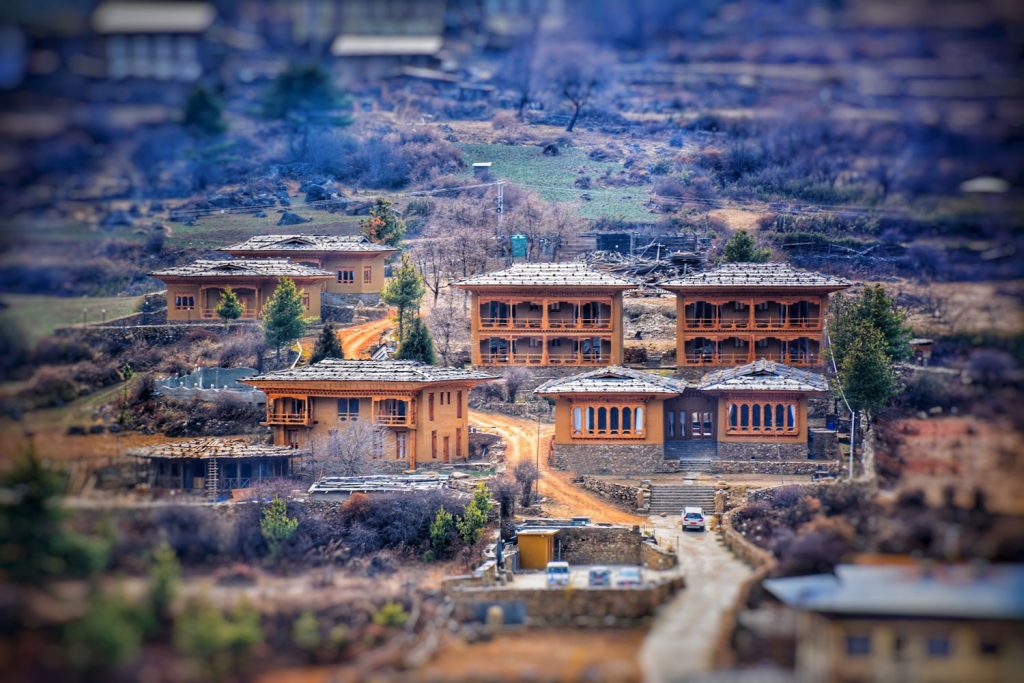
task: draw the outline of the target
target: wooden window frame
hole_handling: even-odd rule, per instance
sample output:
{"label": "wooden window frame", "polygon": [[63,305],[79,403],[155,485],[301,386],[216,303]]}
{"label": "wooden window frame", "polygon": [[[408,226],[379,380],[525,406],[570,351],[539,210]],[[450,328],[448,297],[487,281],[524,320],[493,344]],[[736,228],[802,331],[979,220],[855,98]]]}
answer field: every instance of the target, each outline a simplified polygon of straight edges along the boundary
{"label": "wooden window frame", "polygon": [[355,269],[351,270],[341,270],[337,271],[337,279],[338,283],[345,284],[355,284]]}
{"label": "wooden window frame", "polygon": [[435,420],[435,392],[428,392],[428,418],[430,422]]}
{"label": "wooden window frame", "polygon": [[175,310],[195,310],[195,299],[194,295],[177,294],[175,297]]}
{"label": "wooden window frame", "polygon": [[[358,398],[341,398],[336,400],[338,401],[338,421],[345,422],[352,422],[359,420],[360,403]],[[347,403],[345,412],[342,412],[341,407],[341,402],[343,401]],[[353,401],[355,405],[355,410],[353,413],[352,409]]]}
{"label": "wooden window frame", "polygon": [[456,415],[457,419],[463,419],[463,391],[459,390],[456,396]]}
{"label": "wooden window frame", "polygon": [[[727,435],[795,436],[799,434],[801,426],[798,400],[761,400],[760,399],[727,400],[725,426]],[[778,420],[780,408],[782,412],[782,422]],[[766,415],[771,415],[766,420]]]}
{"label": "wooden window frame", "polygon": [[[582,440],[605,439],[642,439],[646,437],[646,404],[630,402],[615,402],[613,403],[587,403],[573,404],[570,421],[571,438]],[[577,429],[576,410],[579,409],[580,428]],[[624,417],[624,410],[629,412],[628,418]]]}
{"label": "wooden window frame", "polygon": [[363,284],[372,284],[372,267],[368,266],[364,266],[363,271]]}

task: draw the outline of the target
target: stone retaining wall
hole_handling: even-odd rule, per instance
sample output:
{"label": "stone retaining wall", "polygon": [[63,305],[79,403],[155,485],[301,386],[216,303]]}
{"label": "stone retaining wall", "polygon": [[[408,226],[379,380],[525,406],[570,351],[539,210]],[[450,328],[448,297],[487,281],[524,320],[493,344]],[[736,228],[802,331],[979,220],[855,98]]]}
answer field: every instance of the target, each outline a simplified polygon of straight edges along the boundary
{"label": "stone retaining wall", "polygon": [[666,465],[675,461],[666,461],[664,457],[664,447],[660,444],[642,444],[620,445],[596,444],[553,444],[551,463],[557,469],[567,470],[580,474],[612,474],[621,475],[642,474],[667,471]]}
{"label": "stone retaining wall", "polygon": [[645,568],[655,570],[667,570],[676,567],[678,563],[678,557],[675,552],[664,549],[652,543],[644,542],[641,546],[641,563]]}
{"label": "stone retaining wall", "polygon": [[572,565],[587,564],[620,564],[637,565],[641,563],[641,547],[644,543],[639,528],[589,526],[585,527],[567,527],[559,530],[557,538],[560,559],[568,562]]}
{"label": "stone retaining wall", "polygon": [[253,323],[239,322],[233,323],[226,329],[222,322],[195,322],[193,323],[125,326],[81,326],[57,328],[54,333],[57,336],[76,340],[86,344],[115,341],[120,341],[130,344],[144,344],[155,346],[175,344],[197,328],[201,328],[219,335],[228,335],[235,332],[237,326],[247,326]]}
{"label": "stone retaining wall", "polygon": [[323,303],[321,303],[321,320],[324,322],[332,322],[346,325],[352,323],[354,319],[354,308],[349,306],[339,306]]}
{"label": "stone retaining wall", "polygon": [[630,510],[639,510],[642,505],[642,491],[640,487],[584,475],[580,480],[580,484],[584,489],[589,490],[604,498]]}
{"label": "stone retaining wall", "polygon": [[790,461],[806,461],[808,456],[808,447],[806,443],[752,443],[718,442],[718,457],[723,460]]}
{"label": "stone retaining wall", "polygon": [[674,577],[643,588],[605,588],[517,589],[514,582],[508,587],[465,587],[445,586],[451,589],[447,593],[453,604],[453,618],[459,621],[473,621],[484,606],[496,604],[503,605],[518,603],[524,605],[527,626],[566,626],[589,627],[630,626],[647,621],[671,595],[686,586],[683,577]]}

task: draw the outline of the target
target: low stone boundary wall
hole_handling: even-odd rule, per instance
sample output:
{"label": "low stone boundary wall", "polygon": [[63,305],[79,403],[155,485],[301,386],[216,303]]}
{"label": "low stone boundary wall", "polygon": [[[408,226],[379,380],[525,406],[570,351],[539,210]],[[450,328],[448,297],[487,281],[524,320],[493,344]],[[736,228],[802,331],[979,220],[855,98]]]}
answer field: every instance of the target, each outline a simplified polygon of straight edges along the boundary
{"label": "low stone boundary wall", "polygon": [[581,487],[625,508],[631,510],[641,510],[644,491],[639,487],[590,476],[584,476],[579,479]]}
{"label": "low stone boundary wall", "polygon": [[490,605],[519,604],[525,612],[525,625],[531,626],[621,627],[630,626],[649,620],[661,604],[686,585],[683,577],[673,577],[642,588],[568,588],[550,589],[542,588],[516,589],[514,583],[506,587],[472,587],[465,584],[446,584],[447,593],[453,604],[453,618],[461,622],[478,620],[478,615]]}
{"label": "low stone boundary wall", "polygon": [[566,561],[572,565],[591,564],[614,564],[637,565],[641,563],[641,546],[645,543],[638,527],[621,527],[584,526],[580,527],[566,527],[558,530],[557,541],[559,548],[559,559]]}
{"label": "low stone boundary wall", "polygon": [[641,563],[645,568],[655,570],[667,570],[676,567],[678,563],[678,555],[673,551],[667,550],[648,542],[641,544]]}
{"label": "low stone boundary wall", "polygon": [[[635,450],[631,453],[622,450],[621,446],[568,445],[554,444],[549,461],[557,469],[574,472],[588,481],[587,475],[616,475],[641,477],[648,474],[669,474],[693,471],[694,465],[685,459],[679,460],[664,459],[660,452]],[[836,475],[843,466],[836,460],[759,460],[743,459],[737,460],[711,459],[706,470],[706,474],[766,474],[809,475],[822,470]],[[607,490],[609,499],[617,500],[620,494],[603,488],[593,488],[596,493],[604,495]],[[650,449],[661,449],[656,445],[651,445]],[[628,446],[627,449],[638,449],[638,446]],[[636,510],[636,502],[629,505]]]}

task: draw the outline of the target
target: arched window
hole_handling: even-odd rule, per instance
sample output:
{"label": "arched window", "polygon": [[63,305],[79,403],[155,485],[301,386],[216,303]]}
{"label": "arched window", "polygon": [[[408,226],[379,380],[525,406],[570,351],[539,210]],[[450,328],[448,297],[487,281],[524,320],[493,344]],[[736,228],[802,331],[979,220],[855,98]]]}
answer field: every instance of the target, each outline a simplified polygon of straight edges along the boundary
{"label": "arched window", "polygon": [[593,431],[594,427],[595,408],[591,407],[587,407],[587,417],[586,430],[589,432]]}
{"label": "arched window", "polygon": [[611,407],[609,411],[610,428],[613,433],[617,433],[619,429],[619,407]]}
{"label": "arched window", "polygon": [[631,427],[632,419],[632,410],[628,407],[622,409],[621,420],[622,418],[622,429],[623,433],[632,433]]}
{"label": "arched window", "polygon": [[582,432],[582,408],[577,406],[573,408],[573,431],[577,433]]}
{"label": "arched window", "polygon": [[773,410],[771,404],[764,404],[763,409],[764,413],[764,426],[766,430],[770,430],[772,426],[773,422]]}
{"label": "arched window", "polygon": [[750,421],[749,412],[749,405],[743,404],[740,409],[740,425],[741,429],[745,429],[749,428]]}
{"label": "arched window", "polygon": [[728,406],[728,422],[730,427],[733,428],[737,427],[737,410],[735,404],[730,403]]}
{"label": "arched window", "polygon": [[754,404],[752,407],[752,426],[754,430],[759,430],[761,426],[761,404]]}
{"label": "arched window", "polygon": [[636,410],[635,428],[637,433],[642,433],[644,430],[644,411],[643,407],[637,407]]}
{"label": "arched window", "polygon": [[793,404],[788,404],[787,421],[787,426],[786,424],[788,430],[794,430],[796,426],[796,406]]}
{"label": "arched window", "polygon": [[[667,434],[670,438],[675,436],[675,412],[670,410],[666,411],[667,421]],[[626,410],[625,415],[628,415],[630,411]]]}
{"label": "arched window", "polygon": [[784,429],[785,417],[785,406],[782,404],[777,404],[775,408],[775,422],[776,430],[780,431]]}
{"label": "arched window", "polygon": [[607,429],[607,409],[603,406],[598,408],[597,419],[597,428],[599,431],[603,431]]}

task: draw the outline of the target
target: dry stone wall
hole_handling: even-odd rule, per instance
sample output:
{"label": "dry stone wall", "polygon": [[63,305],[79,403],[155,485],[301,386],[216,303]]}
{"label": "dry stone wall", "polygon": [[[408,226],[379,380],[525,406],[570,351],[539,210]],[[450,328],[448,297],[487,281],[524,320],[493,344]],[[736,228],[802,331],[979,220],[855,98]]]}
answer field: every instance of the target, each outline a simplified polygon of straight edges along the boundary
{"label": "dry stone wall", "polygon": [[559,552],[559,558],[573,565],[582,564],[623,564],[636,565],[641,563],[641,549],[643,538],[638,528],[590,526],[586,527],[568,527],[560,530],[557,537]]}
{"label": "dry stone wall", "polygon": [[665,468],[671,462],[664,459],[664,447],[660,444],[641,444],[621,445],[599,444],[554,444],[552,455],[552,465],[558,469],[569,470],[578,474],[610,474],[623,475],[670,471]]}

